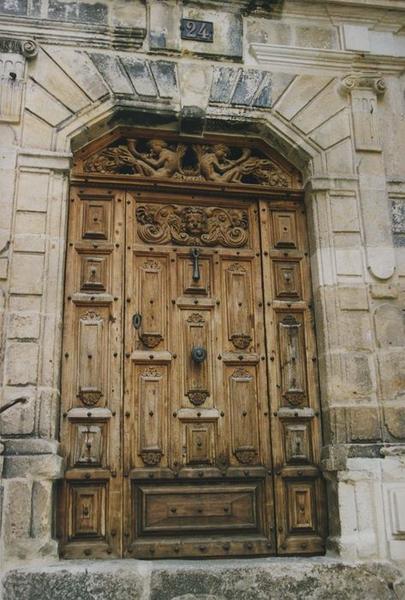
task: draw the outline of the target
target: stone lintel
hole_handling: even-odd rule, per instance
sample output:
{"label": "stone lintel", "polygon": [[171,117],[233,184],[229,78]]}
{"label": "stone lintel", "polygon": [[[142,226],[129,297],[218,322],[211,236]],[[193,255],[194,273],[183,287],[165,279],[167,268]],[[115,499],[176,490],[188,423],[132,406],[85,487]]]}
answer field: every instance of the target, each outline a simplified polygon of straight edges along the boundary
{"label": "stone lintel", "polygon": [[32,455],[4,456],[3,478],[7,479],[16,478],[30,478],[36,480],[50,480],[62,478],[64,470],[64,461],[62,457],[54,454],[47,454],[43,455]]}
{"label": "stone lintel", "polygon": [[41,168],[49,170],[69,171],[71,167],[71,162],[72,156],[70,153],[60,152],[54,152],[37,149],[31,148],[33,149],[25,149],[18,154],[18,164],[20,167],[35,168]]}

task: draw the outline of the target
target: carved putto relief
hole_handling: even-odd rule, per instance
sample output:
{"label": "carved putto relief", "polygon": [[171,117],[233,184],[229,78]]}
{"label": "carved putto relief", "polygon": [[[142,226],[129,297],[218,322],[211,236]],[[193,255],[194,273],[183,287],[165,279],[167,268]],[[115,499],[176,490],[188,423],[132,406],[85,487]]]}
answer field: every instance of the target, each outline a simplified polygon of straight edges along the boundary
{"label": "carved putto relief", "polygon": [[86,159],[83,166],[85,172],[104,174],[121,174],[160,179],[174,179],[191,182],[208,182],[262,185],[268,187],[285,188],[292,185],[291,174],[281,168],[260,151],[247,148],[232,147],[222,143],[212,144],[189,144],[159,139],[129,139],[120,141],[114,145],[103,149]]}
{"label": "carved putto relief", "polygon": [[136,218],[138,225],[138,235],[145,242],[162,244],[171,242],[182,245],[203,245],[210,246],[221,245],[229,247],[240,247],[245,246],[248,240],[248,228],[249,224],[247,211],[235,209],[211,208],[205,208],[188,206],[186,207],[174,205],[139,205],[136,210]]}

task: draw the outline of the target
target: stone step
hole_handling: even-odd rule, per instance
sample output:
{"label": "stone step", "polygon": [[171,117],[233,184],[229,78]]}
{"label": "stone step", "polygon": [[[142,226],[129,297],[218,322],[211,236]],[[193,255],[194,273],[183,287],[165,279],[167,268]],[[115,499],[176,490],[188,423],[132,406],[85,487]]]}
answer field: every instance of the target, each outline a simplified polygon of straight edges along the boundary
{"label": "stone step", "polygon": [[305,600],[405,600],[405,583],[399,570],[388,562],[347,563],[327,557],[305,559],[291,558],[278,558],[191,561],[148,561],[132,560],[100,561],[67,561],[41,566],[29,566],[8,570],[3,577],[3,600]]}

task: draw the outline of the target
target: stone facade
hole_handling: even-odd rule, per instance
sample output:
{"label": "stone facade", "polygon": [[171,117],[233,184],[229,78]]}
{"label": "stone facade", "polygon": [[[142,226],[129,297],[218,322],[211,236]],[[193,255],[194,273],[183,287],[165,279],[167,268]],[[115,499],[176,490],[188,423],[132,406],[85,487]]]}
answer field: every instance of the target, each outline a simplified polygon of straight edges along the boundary
{"label": "stone facade", "polygon": [[[303,172],[311,249],[324,438],[323,467],[328,486],[329,518],[328,550],[349,561],[383,559],[405,563],[405,338],[404,309],[405,287],[405,73],[405,2],[401,0],[288,0],[280,2],[148,0],[59,1],[55,0],[0,0],[0,290],[1,377],[0,512],[0,559],[4,567],[58,557],[54,533],[55,487],[64,470],[58,447],[62,306],[69,178],[73,151],[120,125],[147,127],[198,135],[212,132],[261,138]],[[214,22],[213,43],[180,39],[181,17]]]}

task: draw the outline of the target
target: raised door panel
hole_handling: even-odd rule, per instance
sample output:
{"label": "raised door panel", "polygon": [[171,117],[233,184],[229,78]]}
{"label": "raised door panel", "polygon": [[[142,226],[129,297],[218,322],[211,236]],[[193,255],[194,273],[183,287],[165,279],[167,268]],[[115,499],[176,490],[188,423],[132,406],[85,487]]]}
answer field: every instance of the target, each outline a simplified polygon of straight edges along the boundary
{"label": "raised door panel", "polygon": [[311,309],[310,277],[304,208],[297,202],[280,202],[261,206],[263,257],[263,276],[266,299],[266,323],[269,377],[270,381],[272,448],[275,472],[275,502],[278,538],[278,553],[283,554],[305,554],[318,553],[324,551],[325,529],[325,501],[322,476],[319,469],[320,427],[316,364],[316,352]]}
{"label": "raised door panel", "polygon": [[120,429],[122,366],[122,284],[121,275],[123,268],[122,235],[124,195],[120,192],[89,188],[72,188],[70,201],[67,262],[63,351],[61,440],[67,465],[66,481],[62,486],[59,502],[60,524],[65,523],[59,532],[62,542],[62,552],[66,557],[79,558],[89,556],[121,556],[120,505],[120,479],[121,457]]}

